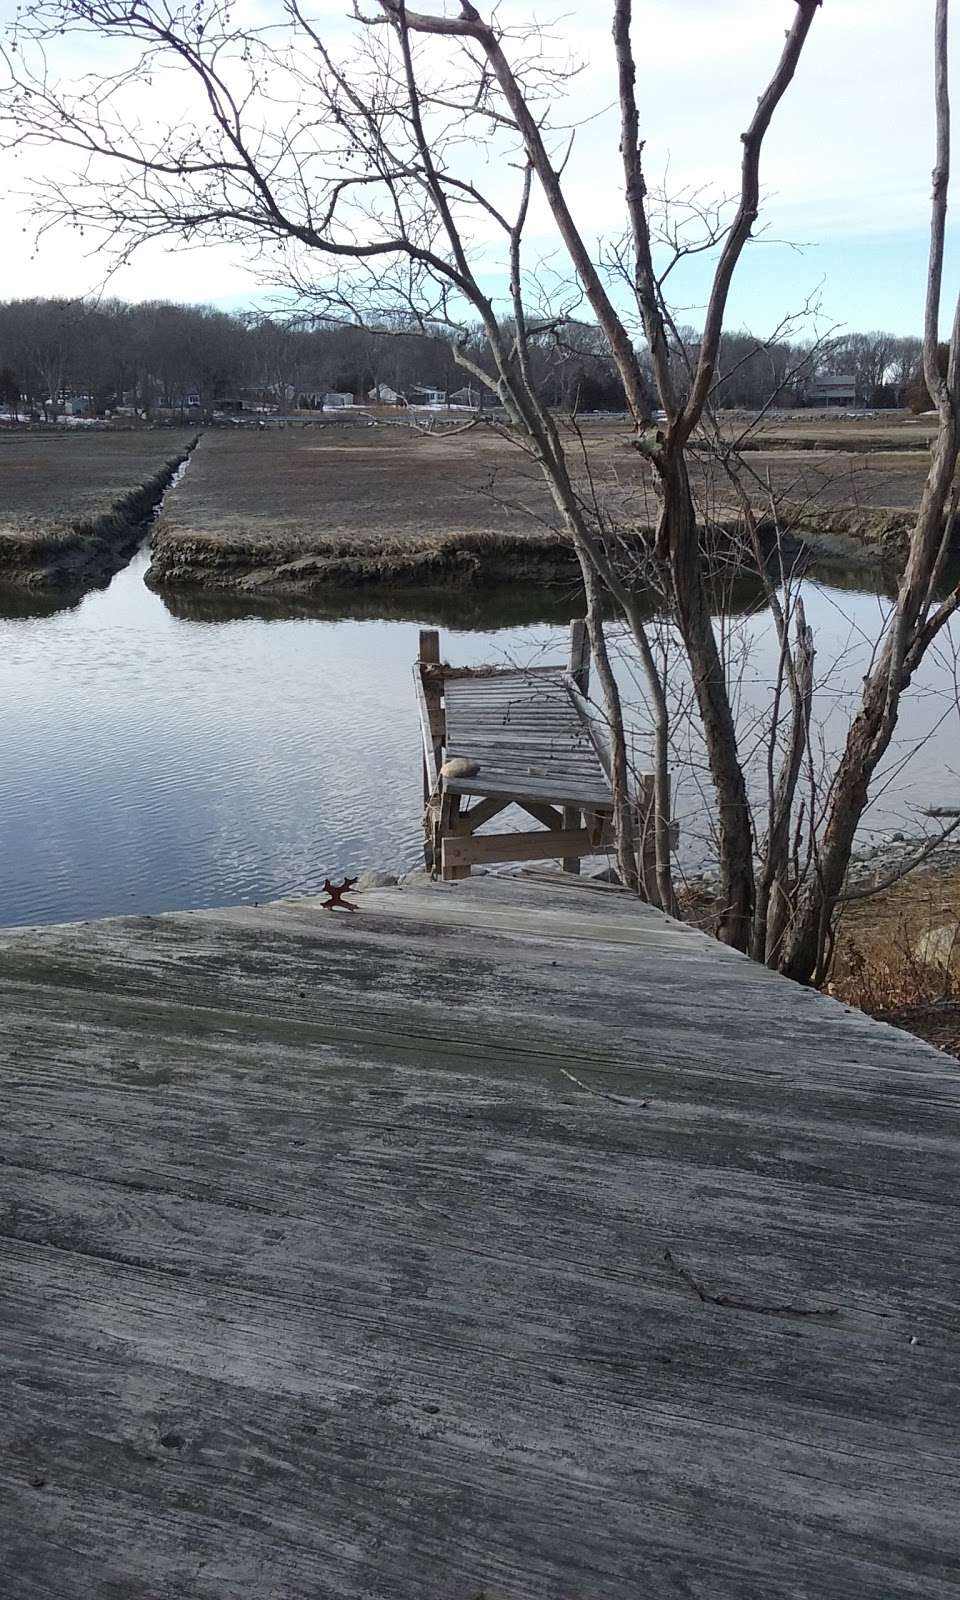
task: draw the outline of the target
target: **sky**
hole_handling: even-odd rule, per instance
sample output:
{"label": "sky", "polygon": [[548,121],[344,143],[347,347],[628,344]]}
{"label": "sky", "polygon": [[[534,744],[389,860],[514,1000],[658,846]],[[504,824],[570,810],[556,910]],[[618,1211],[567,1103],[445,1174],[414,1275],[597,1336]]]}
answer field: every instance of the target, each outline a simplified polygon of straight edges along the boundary
{"label": "sky", "polygon": [[[823,0],[797,74],[764,146],[762,238],[748,249],[731,294],[727,326],[767,332],[811,295],[819,296],[824,324],[911,334],[921,328],[934,122],[931,106],[933,0]],[[794,0],[634,0],[640,114],[648,182],[702,186],[711,193],[729,192],[737,183],[740,137],[795,14]],[[498,15],[511,26],[535,15],[550,22],[557,50],[570,51],[583,65],[571,88],[564,118],[580,124],[565,177],[572,210],[590,240],[617,233],[624,223],[614,109],[616,86],[607,0],[568,0],[562,10],[529,0],[502,0]],[[68,231],[45,235],[36,249],[24,191],[33,175],[59,156],[28,150],[17,159],[0,152],[0,209],[5,241],[1,295],[95,293],[103,283],[105,262]],[[186,253],[153,243],[110,281],[109,292],[134,300],[161,297],[237,308],[267,301],[250,265],[232,249],[211,246]],[[677,277],[675,297],[682,322],[698,325],[707,289],[707,263],[699,262]],[[67,42],[55,64],[60,73],[98,67],[98,51]],[[344,30],[350,0],[314,0],[312,10],[336,36]],[[946,285],[948,295],[960,285],[960,232],[951,230]],[[553,243],[543,208],[532,217],[532,247],[547,252]],[[457,11],[452,0],[421,0],[423,9]],[[272,0],[245,0],[261,17],[269,17]],[[141,116],[150,117],[150,89],[144,88]],[[0,0],[0,15],[11,15],[16,0]]]}

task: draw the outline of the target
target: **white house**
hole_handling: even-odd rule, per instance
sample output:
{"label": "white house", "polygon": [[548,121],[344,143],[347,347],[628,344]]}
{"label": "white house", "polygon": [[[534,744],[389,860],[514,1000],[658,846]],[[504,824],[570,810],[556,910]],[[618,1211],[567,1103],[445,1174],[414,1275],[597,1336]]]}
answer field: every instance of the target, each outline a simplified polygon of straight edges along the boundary
{"label": "white house", "polygon": [[394,389],[386,384],[380,384],[369,390],[367,398],[371,402],[389,405],[399,405],[402,401],[402,396]]}
{"label": "white house", "polygon": [[337,409],[354,405],[354,397],[352,393],[330,391],[322,395],[322,402],[324,409]]}

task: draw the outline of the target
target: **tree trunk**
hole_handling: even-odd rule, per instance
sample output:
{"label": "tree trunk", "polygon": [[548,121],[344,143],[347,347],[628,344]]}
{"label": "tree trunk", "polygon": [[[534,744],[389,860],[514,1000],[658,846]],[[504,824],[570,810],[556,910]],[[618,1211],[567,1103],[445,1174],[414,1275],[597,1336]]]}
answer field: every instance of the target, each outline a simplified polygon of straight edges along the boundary
{"label": "tree trunk", "polygon": [[851,726],[834,785],[830,817],[822,843],[816,874],[803,894],[794,923],[777,966],[782,973],[805,985],[823,981],[824,954],[834,908],[843,888],[856,832],[868,799],[869,782],[882,751],[874,755],[876,730],[881,705],[864,706]]}
{"label": "tree trunk", "polygon": [[885,646],[865,686],[859,712],[850,727],[833,786],[830,812],[821,847],[817,875],[804,892],[779,968],[800,983],[823,982],[826,937],[838,898],[842,892],[857,829],[867,804],[870,780],[887,750],[896,727],[901,696],[927,646],[922,641],[922,623],[930,597],[930,587],[952,514],[951,489],[960,451],[960,425],[951,404],[945,406],[904,573]]}
{"label": "tree trunk", "polygon": [[624,607],[627,621],[639,653],[652,706],[654,723],[653,745],[654,763],[654,832],[656,895],[660,908],[672,916],[678,913],[672,878],[671,851],[672,808],[669,762],[669,713],[663,678],[653,655],[639,605],[632,598]]}
{"label": "tree trunk", "polygon": [[589,562],[585,558],[581,563],[587,599],[586,618],[592,654],[598,678],[602,687],[609,726],[612,769],[611,777],[618,870],[624,886],[637,890],[639,881],[624,729],[620,694],[607,652],[602,613],[602,600],[599,582]]}
{"label": "tree trunk", "polygon": [[740,765],[735,725],[723,666],[716,640],[703,575],[698,526],[686,464],[680,452],[661,464],[663,502],[657,536],[659,552],[668,561],[677,620],[688,656],[717,800],[721,907],[717,933],[721,941],[743,951],[748,947],[754,893],[751,819],[743,773]]}

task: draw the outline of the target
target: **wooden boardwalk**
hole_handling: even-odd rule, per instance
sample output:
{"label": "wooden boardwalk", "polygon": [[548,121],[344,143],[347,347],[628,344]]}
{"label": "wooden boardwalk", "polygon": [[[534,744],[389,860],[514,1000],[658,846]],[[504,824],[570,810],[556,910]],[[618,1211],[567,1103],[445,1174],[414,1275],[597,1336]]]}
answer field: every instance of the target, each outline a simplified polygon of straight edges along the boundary
{"label": "wooden boardwalk", "polygon": [[368,893],[358,914],[324,914],[313,901],[9,932],[1,935],[0,1319],[0,1592],[4,1600],[633,1600],[938,1600],[960,1596],[960,1310],[960,1081],[955,1063],[914,1040],[783,981],[620,893],[556,874],[552,882],[491,879]]}
{"label": "wooden boardwalk", "polygon": [[[560,859],[567,871],[578,872],[581,857],[609,852],[613,846],[610,756],[606,734],[585,697],[589,679],[589,648],[584,621],[572,623],[570,667],[460,668],[441,662],[439,635],[435,630],[422,630],[415,679],[421,727],[427,864],[448,882],[469,876],[472,864]],[[479,835],[478,830],[513,805],[542,825],[537,829]],[[641,809],[639,837],[646,836],[645,809]],[[650,806],[650,792],[644,786],[642,808]]]}
{"label": "wooden boardwalk", "polygon": [[454,678],[445,682],[446,756],[478,763],[479,773],[467,779],[447,781],[449,792],[531,800],[541,805],[573,805],[586,811],[609,812],[612,805],[610,782],[587,724],[577,710],[563,669],[536,672],[501,672],[495,676]]}

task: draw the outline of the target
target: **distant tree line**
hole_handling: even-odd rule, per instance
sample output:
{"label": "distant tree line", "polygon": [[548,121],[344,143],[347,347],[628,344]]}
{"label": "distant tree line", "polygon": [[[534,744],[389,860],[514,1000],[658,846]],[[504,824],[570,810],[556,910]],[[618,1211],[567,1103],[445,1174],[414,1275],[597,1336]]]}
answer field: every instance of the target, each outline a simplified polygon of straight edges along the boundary
{"label": "distant tree line", "polygon": [[[0,303],[0,406],[56,421],[72,397],[82,399],[96,415],[127,406],[144,415],[185,410],[193,403],[207,413],[228,396],[284,408],[321,403],[326,392],[349,393],[361,401],[382,388],[404,397],[427,385],[449,397],[465,390],[465,373],[455,362],[448,332],[440,328],[324,323],[275,315],[232,314],[203,306],[185,306],[159,301],[135,304],[62,298],[13,300]],[[811,380],[824,375],[850,375],[860,404],[871,408],[907,405],[923,411],[930,403],[920,368],[920,340],[874,332],[849,334],[817,345],[786,340],[765,343],[744,332],[723,335],[713,400],[718,406],[754,410],[769,404],[792,407],[808,403]],[[529,358],[548,404],[567,411],[623,410],[626,401],[617,371],[597,325],[568,321],[552,325],[529,341]],[[670,354],[679,390],[700,349],[696,329],[680,328]],[[468,349],[475,366],[487,371],[480,333]],[[496,404],[493,380],[485,394],[473,383],[472,400]]]}

